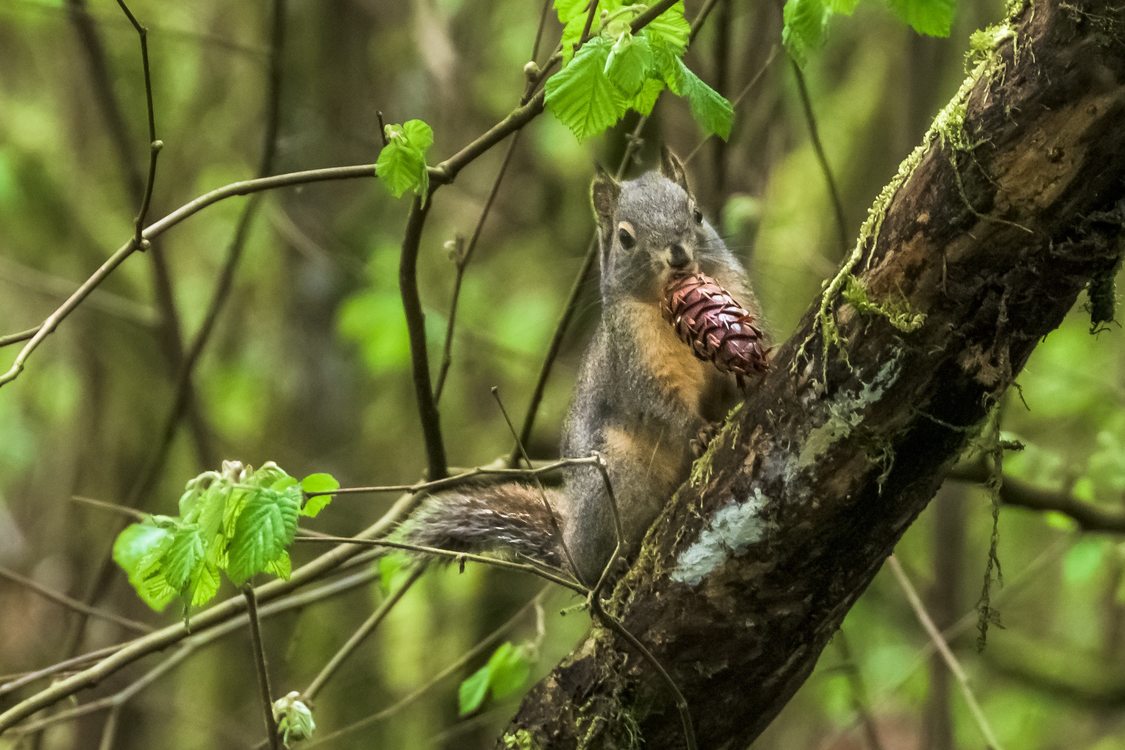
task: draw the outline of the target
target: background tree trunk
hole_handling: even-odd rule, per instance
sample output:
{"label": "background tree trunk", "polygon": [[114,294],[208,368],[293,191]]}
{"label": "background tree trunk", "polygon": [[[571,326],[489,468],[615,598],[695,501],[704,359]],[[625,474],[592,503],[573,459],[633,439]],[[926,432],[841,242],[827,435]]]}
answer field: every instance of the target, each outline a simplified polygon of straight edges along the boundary
{"label": "background tree trunk", "polygon": [[[1118,260],[1125,184],[1125,7],[1102,1],[1071,5],[1052,0],[1017,9],[1008,21],[974,37],[979,57],[972,75],[873,207],[855,252],[777,355],[775,368],[751,393],[649,534],[638,562],[617,587],[606,609],[653,651],[687,698],[701,748],[744,747],[762,731],[808,676],[820,653],[910,523],[920,513],[1042,337],[1056,327],[1091,277],[1108,272]],[[682,748],[684,739],[675,703],[649,663],[610,631],[597,626],[572,655],[528,694],[500,747],[612,747],[633,745],[637,731],[651,748]]]}

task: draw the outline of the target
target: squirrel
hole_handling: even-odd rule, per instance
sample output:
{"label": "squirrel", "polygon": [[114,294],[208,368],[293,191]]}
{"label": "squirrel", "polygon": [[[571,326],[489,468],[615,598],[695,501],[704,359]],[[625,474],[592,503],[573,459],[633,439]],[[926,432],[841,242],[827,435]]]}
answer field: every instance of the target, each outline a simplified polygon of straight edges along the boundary
{"label": "squirrel", "polygon": [[[600,249],[601,320],[583,359],[562,434],[561,455],[574,458],[599,452],[604,458],[622,524],[622,555],[627,559],[635,555],[648,528],[678,486],[687,479],[694,456],[692,440],[723,418],[739,397],[732,379],[695,357],[660,314],[664,286],[674,274],[701,272],[713,277],[760,320],[759,309],[744,268],[704,216],[689,187],[683,164],[668,148],[662,149],[660,169],[620,183],[599,167],[590,190]],[[464,487],[431,495],[401,526],[397,536],[411,543],[457,551],[498,553],[564,568],[568,552],[578,579],[591,586],[602,575],[617,542],[610,500],[601,473],[591,467],[567,467],[562,487],[544,489],[518,481]],[[556,518],[563,539],[556,538]]]}

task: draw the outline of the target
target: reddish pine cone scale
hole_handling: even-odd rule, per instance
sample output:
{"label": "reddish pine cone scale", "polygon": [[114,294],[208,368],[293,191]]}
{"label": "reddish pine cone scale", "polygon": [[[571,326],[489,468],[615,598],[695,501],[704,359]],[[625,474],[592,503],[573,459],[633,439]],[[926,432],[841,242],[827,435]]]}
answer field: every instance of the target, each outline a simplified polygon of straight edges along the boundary
{"label": "reddish pine cone scale", "polygon": [[747,376],[764,373],[768,368],[768,350],[763,347],[763,335],[752,314],[741,305],[713,279],[706,275],[697,273],[673,278],[666,287],[661,308],[663,316],[673,325],[679,338],[689,345],[699,359],[710,362],[720,371],[734,374],[741,386]]}

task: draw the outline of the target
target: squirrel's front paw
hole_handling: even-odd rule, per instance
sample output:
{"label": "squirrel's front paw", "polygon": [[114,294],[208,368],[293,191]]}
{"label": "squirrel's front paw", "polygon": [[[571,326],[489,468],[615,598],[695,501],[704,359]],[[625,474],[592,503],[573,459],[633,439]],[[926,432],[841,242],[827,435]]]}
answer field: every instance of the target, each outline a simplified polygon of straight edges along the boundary
{"label": "squirrel's front paw", "polygon": [[722,422],[716,421],[705,423],[698,431],[696,437],[691,440],[689,444],[694,458],[699,458],[707,449],[710,443],[722,428]]}

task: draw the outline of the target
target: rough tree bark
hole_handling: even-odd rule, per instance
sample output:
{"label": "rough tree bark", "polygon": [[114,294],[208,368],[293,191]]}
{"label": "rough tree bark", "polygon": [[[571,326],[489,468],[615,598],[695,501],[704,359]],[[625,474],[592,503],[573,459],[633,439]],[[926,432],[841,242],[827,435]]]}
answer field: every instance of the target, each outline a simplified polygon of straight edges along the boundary
{"label": "rough tree bark", "polygon": [[[744,747],[757,737],[808,676],[820,653],[905,530],[931,499],[951,464],[979,433],[979,428],[1041,338],[1057,326],[1091,278],[1108,272],[1118,260],[1125,190],[1125,7],[1118,2],[1042,0],[1012,9],[1010,19],[973,37],[977,53],[972,74],[872,209],[855,251],[776,358],[776,367],[753,391],[649,533],[639,560],[616,588],[606,608],[648,647],[673,677],[688,701],[700,748]],[[530,692],[498,746],[511,748],[627,747],[676,748],[685,745],[680,720],[668,692],[648,662],[611,632],[597,626],[569,658]]]}

